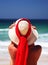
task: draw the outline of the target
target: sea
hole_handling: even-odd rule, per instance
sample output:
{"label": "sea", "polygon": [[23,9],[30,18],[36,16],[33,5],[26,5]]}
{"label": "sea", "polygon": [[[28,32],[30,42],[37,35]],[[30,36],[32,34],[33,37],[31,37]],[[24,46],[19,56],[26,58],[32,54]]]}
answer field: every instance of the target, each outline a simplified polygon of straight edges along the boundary
{"label": "sea", "polygon": [[[5,62],[6,58],[8,58],[8,61],[9,59],[8,47],[10,44],[10,40],[8,34],[9,26],[17,20],[18,19],[0,19],[0,60],[3,59],[4,59],[4,61],[0,61],[0,65],[6,64],[5,65],[10,63],[8,62],[10,61]],[[36,28],[38,32],[39,37],[38,38],[35,43],[35,45],[41,45],[42,49],[42,52],[40,52],[44,55],[48,55],[48,19],[30,19],[32,25],[36,26]]]}

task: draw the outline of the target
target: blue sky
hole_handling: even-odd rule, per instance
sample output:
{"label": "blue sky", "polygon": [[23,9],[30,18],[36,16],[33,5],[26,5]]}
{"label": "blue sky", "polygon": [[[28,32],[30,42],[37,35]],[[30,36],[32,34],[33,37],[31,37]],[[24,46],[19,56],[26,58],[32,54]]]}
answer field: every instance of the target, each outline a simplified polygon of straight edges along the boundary
{"label": "blue sky", "polygon": [[19,18],[24,17],[34,19],[48,19],[48,0],[0,0],[0,18]]}

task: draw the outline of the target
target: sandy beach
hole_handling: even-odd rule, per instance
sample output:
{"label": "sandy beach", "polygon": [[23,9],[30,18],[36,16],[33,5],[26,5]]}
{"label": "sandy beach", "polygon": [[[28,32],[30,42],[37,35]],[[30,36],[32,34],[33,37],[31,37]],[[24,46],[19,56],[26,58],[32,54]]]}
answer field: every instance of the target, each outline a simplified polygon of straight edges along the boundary
{"label": "sandy beach", "polygon": [[[10,56],[8,51],[8,46],[10,44],[10,41],[8,43],[6,42],[6,43],[5,42],[0,43],[0,65],[10,65]],[[42,52],[41,52],[41,55],[40,58],[39,57],[38,64],[37,65],[48,65],[48,46],[46,46],[44,47],[44,46],[42,47]],[[6,43],[7,43],[7,44]]]}
{"label": "sandy beach", "polygon": [[38,65],[48,65],[48,55],[41,55],[38,61]]}
{"label": "sandy beach", "polygon": [[[10,65],[10,57],[8,51],[7,49],[7,51],[3,51],[1,52],[0,50],[0,65]],[[44,54],[41,54],[40,59],[39,57],[38,64],[36,65],[48,65],[48,55]]]}

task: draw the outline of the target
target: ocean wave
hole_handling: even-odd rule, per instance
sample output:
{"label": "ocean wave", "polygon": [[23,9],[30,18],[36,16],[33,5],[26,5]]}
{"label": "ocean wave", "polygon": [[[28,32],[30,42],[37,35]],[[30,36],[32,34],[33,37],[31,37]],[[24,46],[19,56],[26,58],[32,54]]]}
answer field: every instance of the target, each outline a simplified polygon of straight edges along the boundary
{"label": "ocean wave", "polygon": [[6,28],[4,29],[0,29],[0,31],[8,31],[10,29]]}
{"label": "ocean wave", "polygon": [[42,33],[40,34],[38,35],[40,36],[48,36],[48,33]]}
{"label": "ocean wave", "polygon": [[[8,28],[3,28],[5,29],[0,29],[0,32],[7,31],[10,29]],[[39,36],[48,36],[48,33],[40,33]]]}
{"label": "ocean wave", "polygon": [[4,49],[0,48],[0,52],[8,52],[8,51],[7,47],[6,49],[2,48]]}
{"label": "ocean wave", "polygon": [[43,41],[39,42],[41,41],[37,41],[36,40],[35,45],[40,45],[40,46],[48,48],[48,42],[41,42]]}
{"label": "ocean wave", "polygon": [[7,46],[11,43],[8,39],[7,41],[0,41],[0,46]]}
{"label": "ocean wave", "polygon": [[[11,42],[10,41],[8,35],[8,30],[10,29],[6,28],[4,29],[0,29],[0,51],[4,52],[7,51],[8,44],[9,46]],[[39,34],[39,36],[36,42],[34,43],[37,45],[41,45],[43,49],[42,53],[45,54],[47,53],[48,55],[47,50],[48,52],[48,33],[41,33],[43,34]]]}
{"label": "ocean wave", "polygon": [[[43,46],[48,47],[48,33],[43,33],[45,34],[39,34],[39,36],[35,43],[38,44],[42,45]],[[7,31],[5,35],[4,33],[4,31],[1,37],[0,35],[0,45],[8,45],[10,41],[9,37],[8,36]],[[4,39],[4,40],[3,41],[3,39]]]}
{"label": "ocean wave", "polygon": [[[11,41],[7,40],[9,41],[0,41],[0,52],[8,52],[8,46],[10,45]],[[44,42],[40,42],[36,41],[35,44],[36,45],[41,45],[42,49],[42,54],[46,54],[47,56],[48,52],[48,43]]]}
{"label": "ocean wave", "polygon": [[39,36],[37,40],[39,42],[43,42],[48,43],[48,33],[42,33],[44,34],[39,34]]}
{"label": "ocean wave", "polygon": [[[43,47],[47,47],[48,49],[48,42],[42,42],[41,40],[41,42],[37,40],[35,43],[35,45],[41,45]],[[11,41],[9,40],[5,41],[0,41],[0,46],[6,46],[10,45]]]}

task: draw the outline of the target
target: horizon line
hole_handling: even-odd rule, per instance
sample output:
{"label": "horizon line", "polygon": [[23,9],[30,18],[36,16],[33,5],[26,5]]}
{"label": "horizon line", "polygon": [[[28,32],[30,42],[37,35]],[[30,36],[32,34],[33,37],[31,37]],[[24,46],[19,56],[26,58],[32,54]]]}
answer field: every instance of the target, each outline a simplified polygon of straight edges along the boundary
{"label": "horizon line", "polygon": [[[13,20],[18,19],[20,18],[0,18],[0,20],[5,19],[12,19],[10,20],[15,19]],[[29,18],[27,19],[36,20],[48,20],[48,19],[41,19],[43,18],[39,19],[34,18],[36,19]]]}

